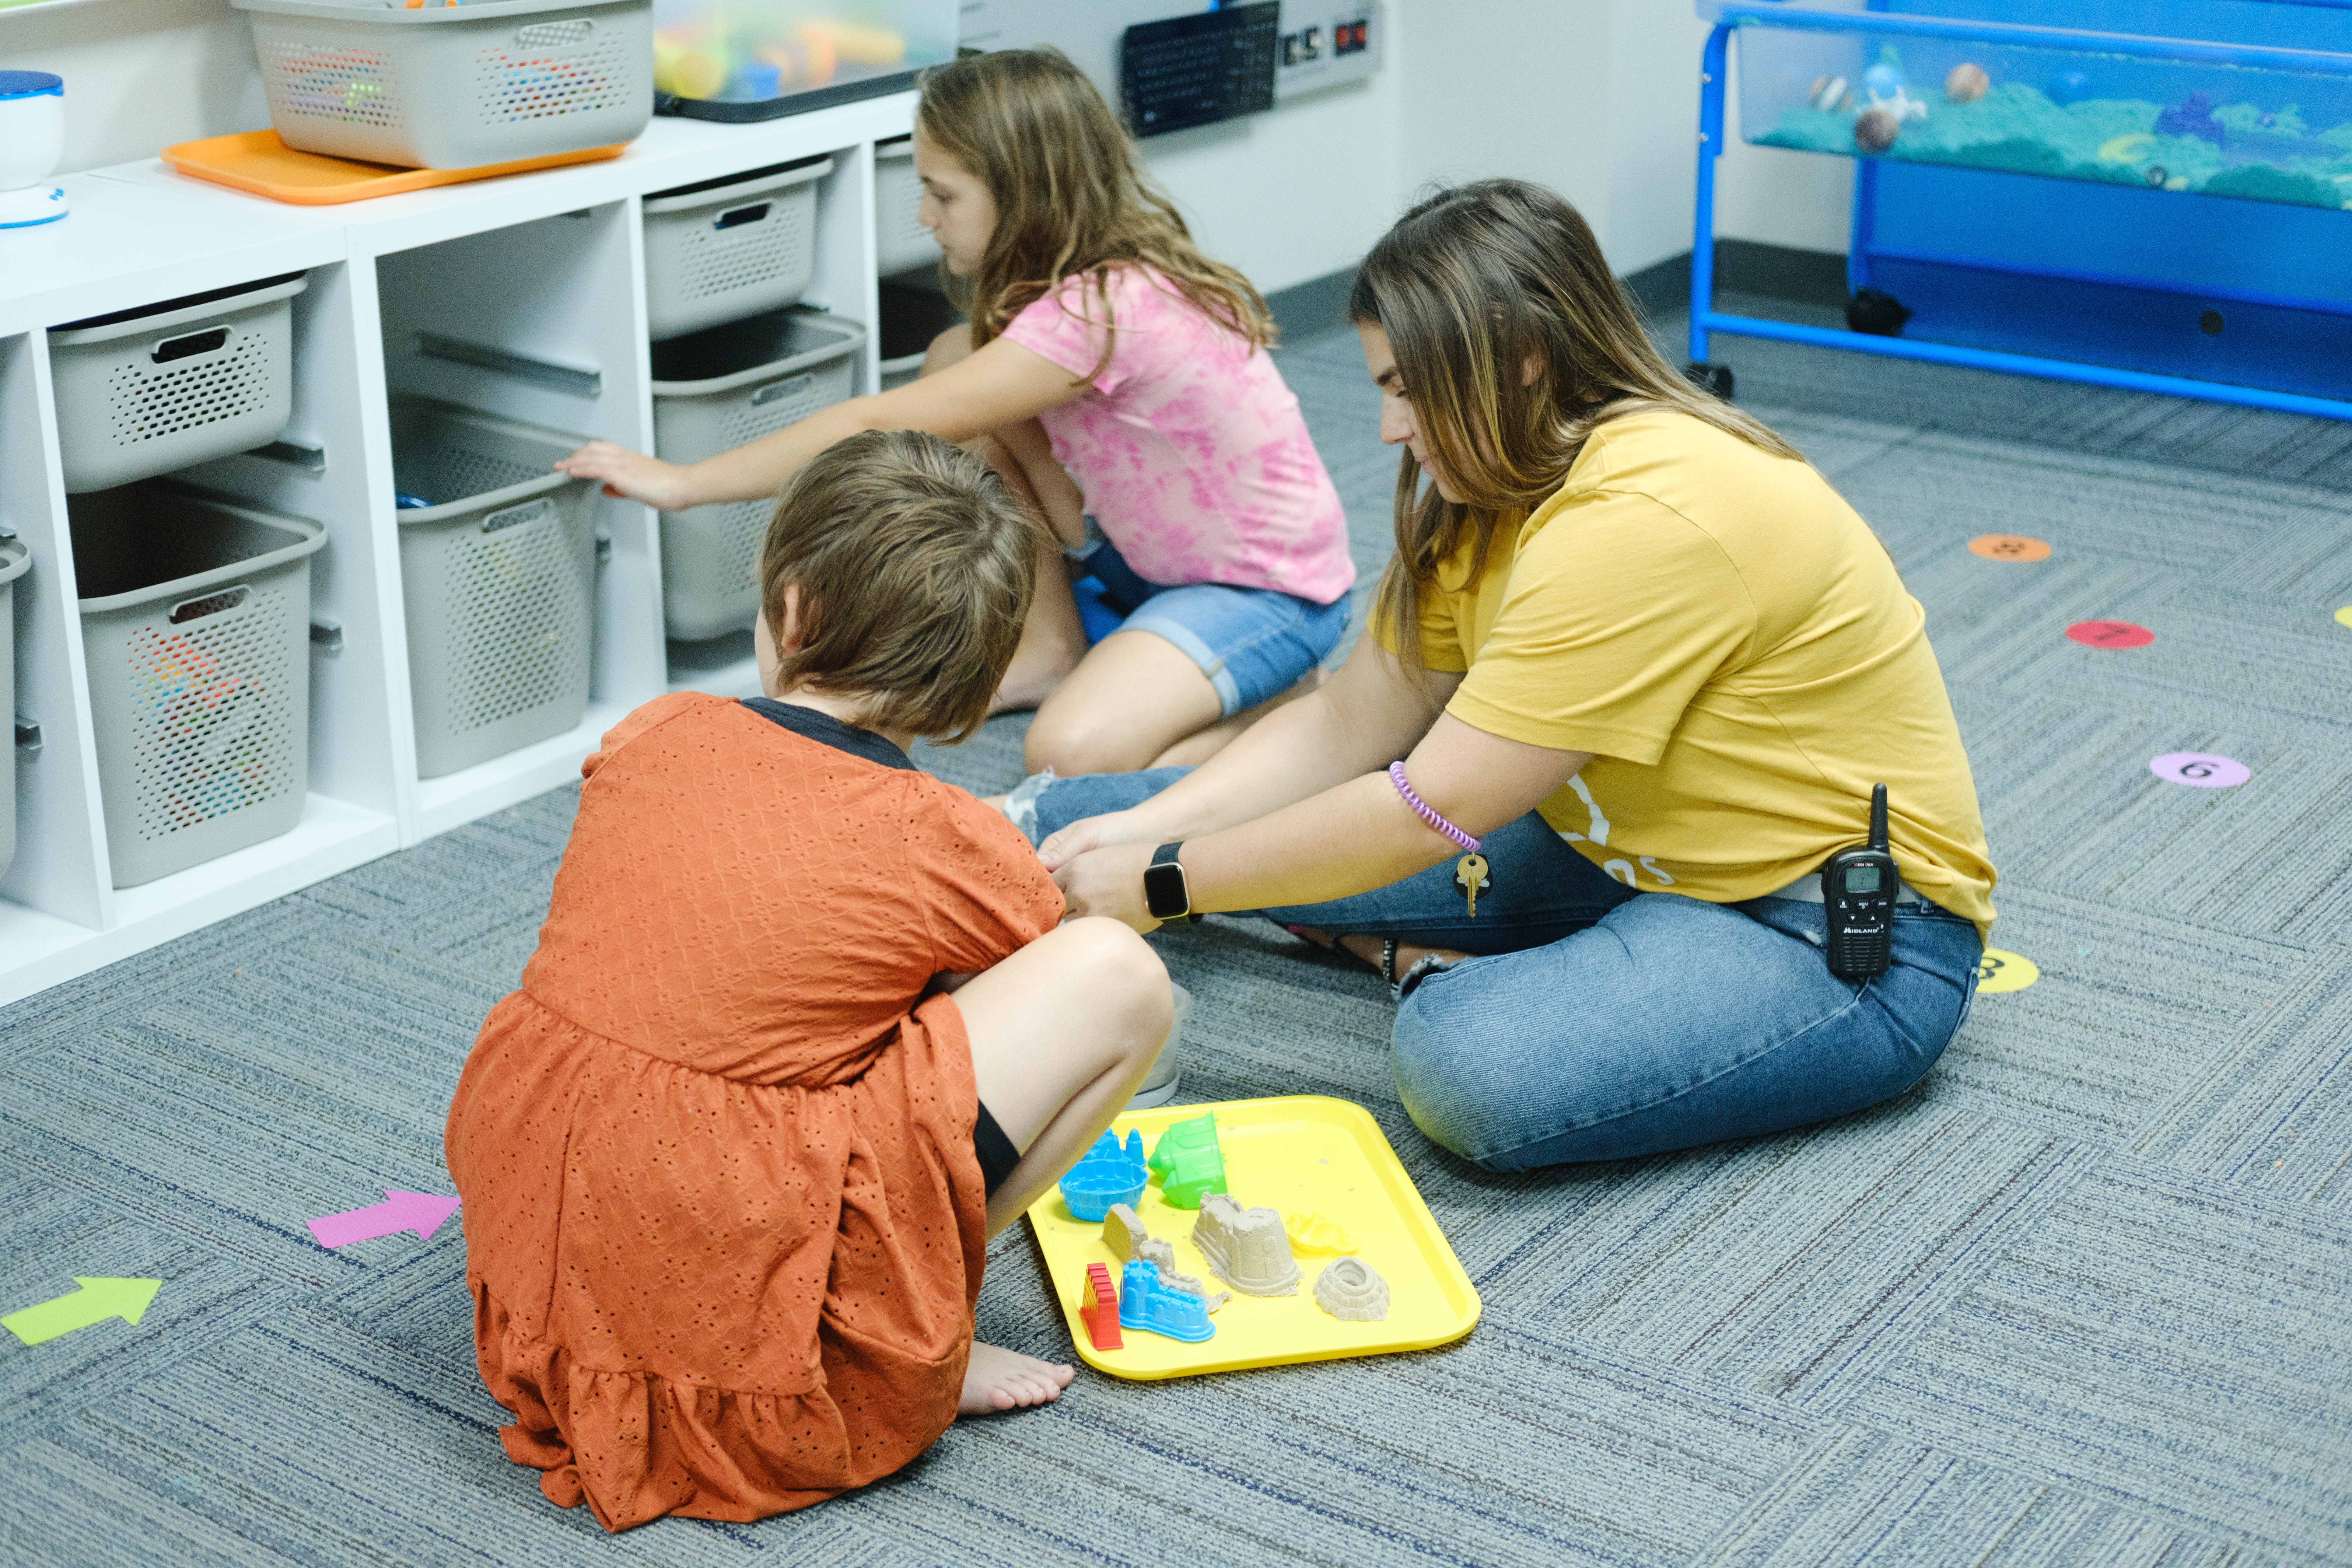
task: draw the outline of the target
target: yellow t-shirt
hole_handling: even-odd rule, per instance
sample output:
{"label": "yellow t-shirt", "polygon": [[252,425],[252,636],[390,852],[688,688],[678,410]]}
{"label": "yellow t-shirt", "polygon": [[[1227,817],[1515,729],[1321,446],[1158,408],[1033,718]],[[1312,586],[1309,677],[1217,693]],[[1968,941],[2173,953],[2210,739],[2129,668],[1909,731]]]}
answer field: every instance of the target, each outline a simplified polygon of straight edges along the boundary
{"label": "yellow t-shirt", "polygon": [[1660,412],[1605,422],[1593,432],[1559,490],[1526,517],[1500,520],[1482,574],[1469,580],[1475,542],[1467,542],[1421,595],[1423,664],[1467,675],[1447,710],[1481,731],[1532,745],[1594,753],[1592,762],[1538,807],[1545,820],[1585,857],[1627,886],[1728,903],[1775,892],[1865,837],[1871,785],[1889,786],[1891,849],[1906,882],[1989,933],[1994,879],[1969,763],[1917,603],[1864,521],[1809,464],[1774,457],[1687,415]]}

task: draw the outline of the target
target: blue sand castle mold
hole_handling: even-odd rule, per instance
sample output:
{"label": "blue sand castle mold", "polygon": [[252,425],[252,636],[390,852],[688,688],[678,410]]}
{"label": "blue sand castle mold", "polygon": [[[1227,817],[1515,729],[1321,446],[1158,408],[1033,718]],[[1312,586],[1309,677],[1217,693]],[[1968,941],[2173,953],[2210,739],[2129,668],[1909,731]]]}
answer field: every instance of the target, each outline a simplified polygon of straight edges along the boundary
{"label": "blue sand castle mold", "polygon": [[1131,1205],[1140,1199],[1149,1181],[1139,1131],[1129,1131],[1124,1147],[1114,1133],[1107,1131],[1061,1181],[1058,1188],[1071,1215],[1081,1221],[1100,1223],[1114,1205]]}
{"label": "blue sand castle mold", "polygon": [[1224,1165],[1213,1112],[1200,1117],[1172,1124],[1163,1132],[1153,1148],[1149,1163],[1150,1173],[1161,1182],[1163,1199],[1172,1207],[1197,1209],[1207,1194],[1227,1192]]}
{"label": "blue sand castle mold", "polygon": [[1118,1316],[1121,1327],[1155,1333],[1191,1343],[1210,1339],[1216,1331],[1208,1320],[1208,1307],[1202,1298],[1162,1284],[1157,1264],[1139,1258],[1126,1264],[1121,1279]]}

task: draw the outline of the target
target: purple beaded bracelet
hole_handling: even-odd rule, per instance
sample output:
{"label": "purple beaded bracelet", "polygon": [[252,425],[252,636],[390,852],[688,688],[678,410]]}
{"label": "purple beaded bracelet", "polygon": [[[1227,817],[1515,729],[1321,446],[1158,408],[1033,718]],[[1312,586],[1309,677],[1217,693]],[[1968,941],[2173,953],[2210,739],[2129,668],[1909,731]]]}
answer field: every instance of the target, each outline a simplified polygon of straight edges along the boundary
{"label": "purple beaded bracelet", "polygon": [[1477,853],[1481,841],[1458,828],[1423,800],[1409,784],[1402,760],[1391,763],[1388,771],[1390,780],[1407,805],[1426,823],[1455,843],[1467,853]]}

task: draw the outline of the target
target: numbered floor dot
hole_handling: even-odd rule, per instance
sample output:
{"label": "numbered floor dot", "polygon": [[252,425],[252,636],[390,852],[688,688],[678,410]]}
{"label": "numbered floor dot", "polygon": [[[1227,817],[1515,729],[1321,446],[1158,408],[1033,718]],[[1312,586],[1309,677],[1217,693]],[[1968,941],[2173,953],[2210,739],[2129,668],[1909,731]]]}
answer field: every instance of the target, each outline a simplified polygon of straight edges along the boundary
{"label": "numbered floor dot", "polygon": [[2052,553],[2052,547],[2045,542],[2032,537],[2004,534],[1987,534],[1972,539],[1968,547],[1972,553],[1983,558],[2002,562],[2027,563],[2046,560]]}
{"label": "numbered floor dot", "polygon": [[2136,624],[2118,621],[2095,620],[2078,623],[2066,627],[2065,635],[2069,639],[2089,647],[2111,649],[2133,648],[2146,646],[2156,640],[2152,631]]}
{"label": "numbered floor dot", "polygon": [[2039,967],[2031,960],[2015,952],[1987,947],[1979,959],[1977,988],[1979,994],[2018,991],[2032,984],[2039,977]]}
{"label": "numbered floor dot", "polygon": [[2148,762],[2149,772],[2166,782],[2206,788],[2229,788],[2243,784],[2251,777],[2251,769],[2242,763],[2221,755],[2196,752],[2179,752],[2161,754]]}

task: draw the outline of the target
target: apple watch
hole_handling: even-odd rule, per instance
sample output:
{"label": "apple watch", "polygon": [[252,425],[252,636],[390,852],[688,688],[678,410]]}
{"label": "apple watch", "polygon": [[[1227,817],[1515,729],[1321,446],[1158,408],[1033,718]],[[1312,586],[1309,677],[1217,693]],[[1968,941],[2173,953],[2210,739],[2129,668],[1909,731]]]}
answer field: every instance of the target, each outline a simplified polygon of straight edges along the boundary
{"label": "apple watch", "polygon": [[1142,875],[1147,910],[1156,920],[1168,921],[1181,919],[1194,923],[1202,916],[1192,911],[1184,869],[1179,859],[1181,843],[1169,843],[1159,847]]}

